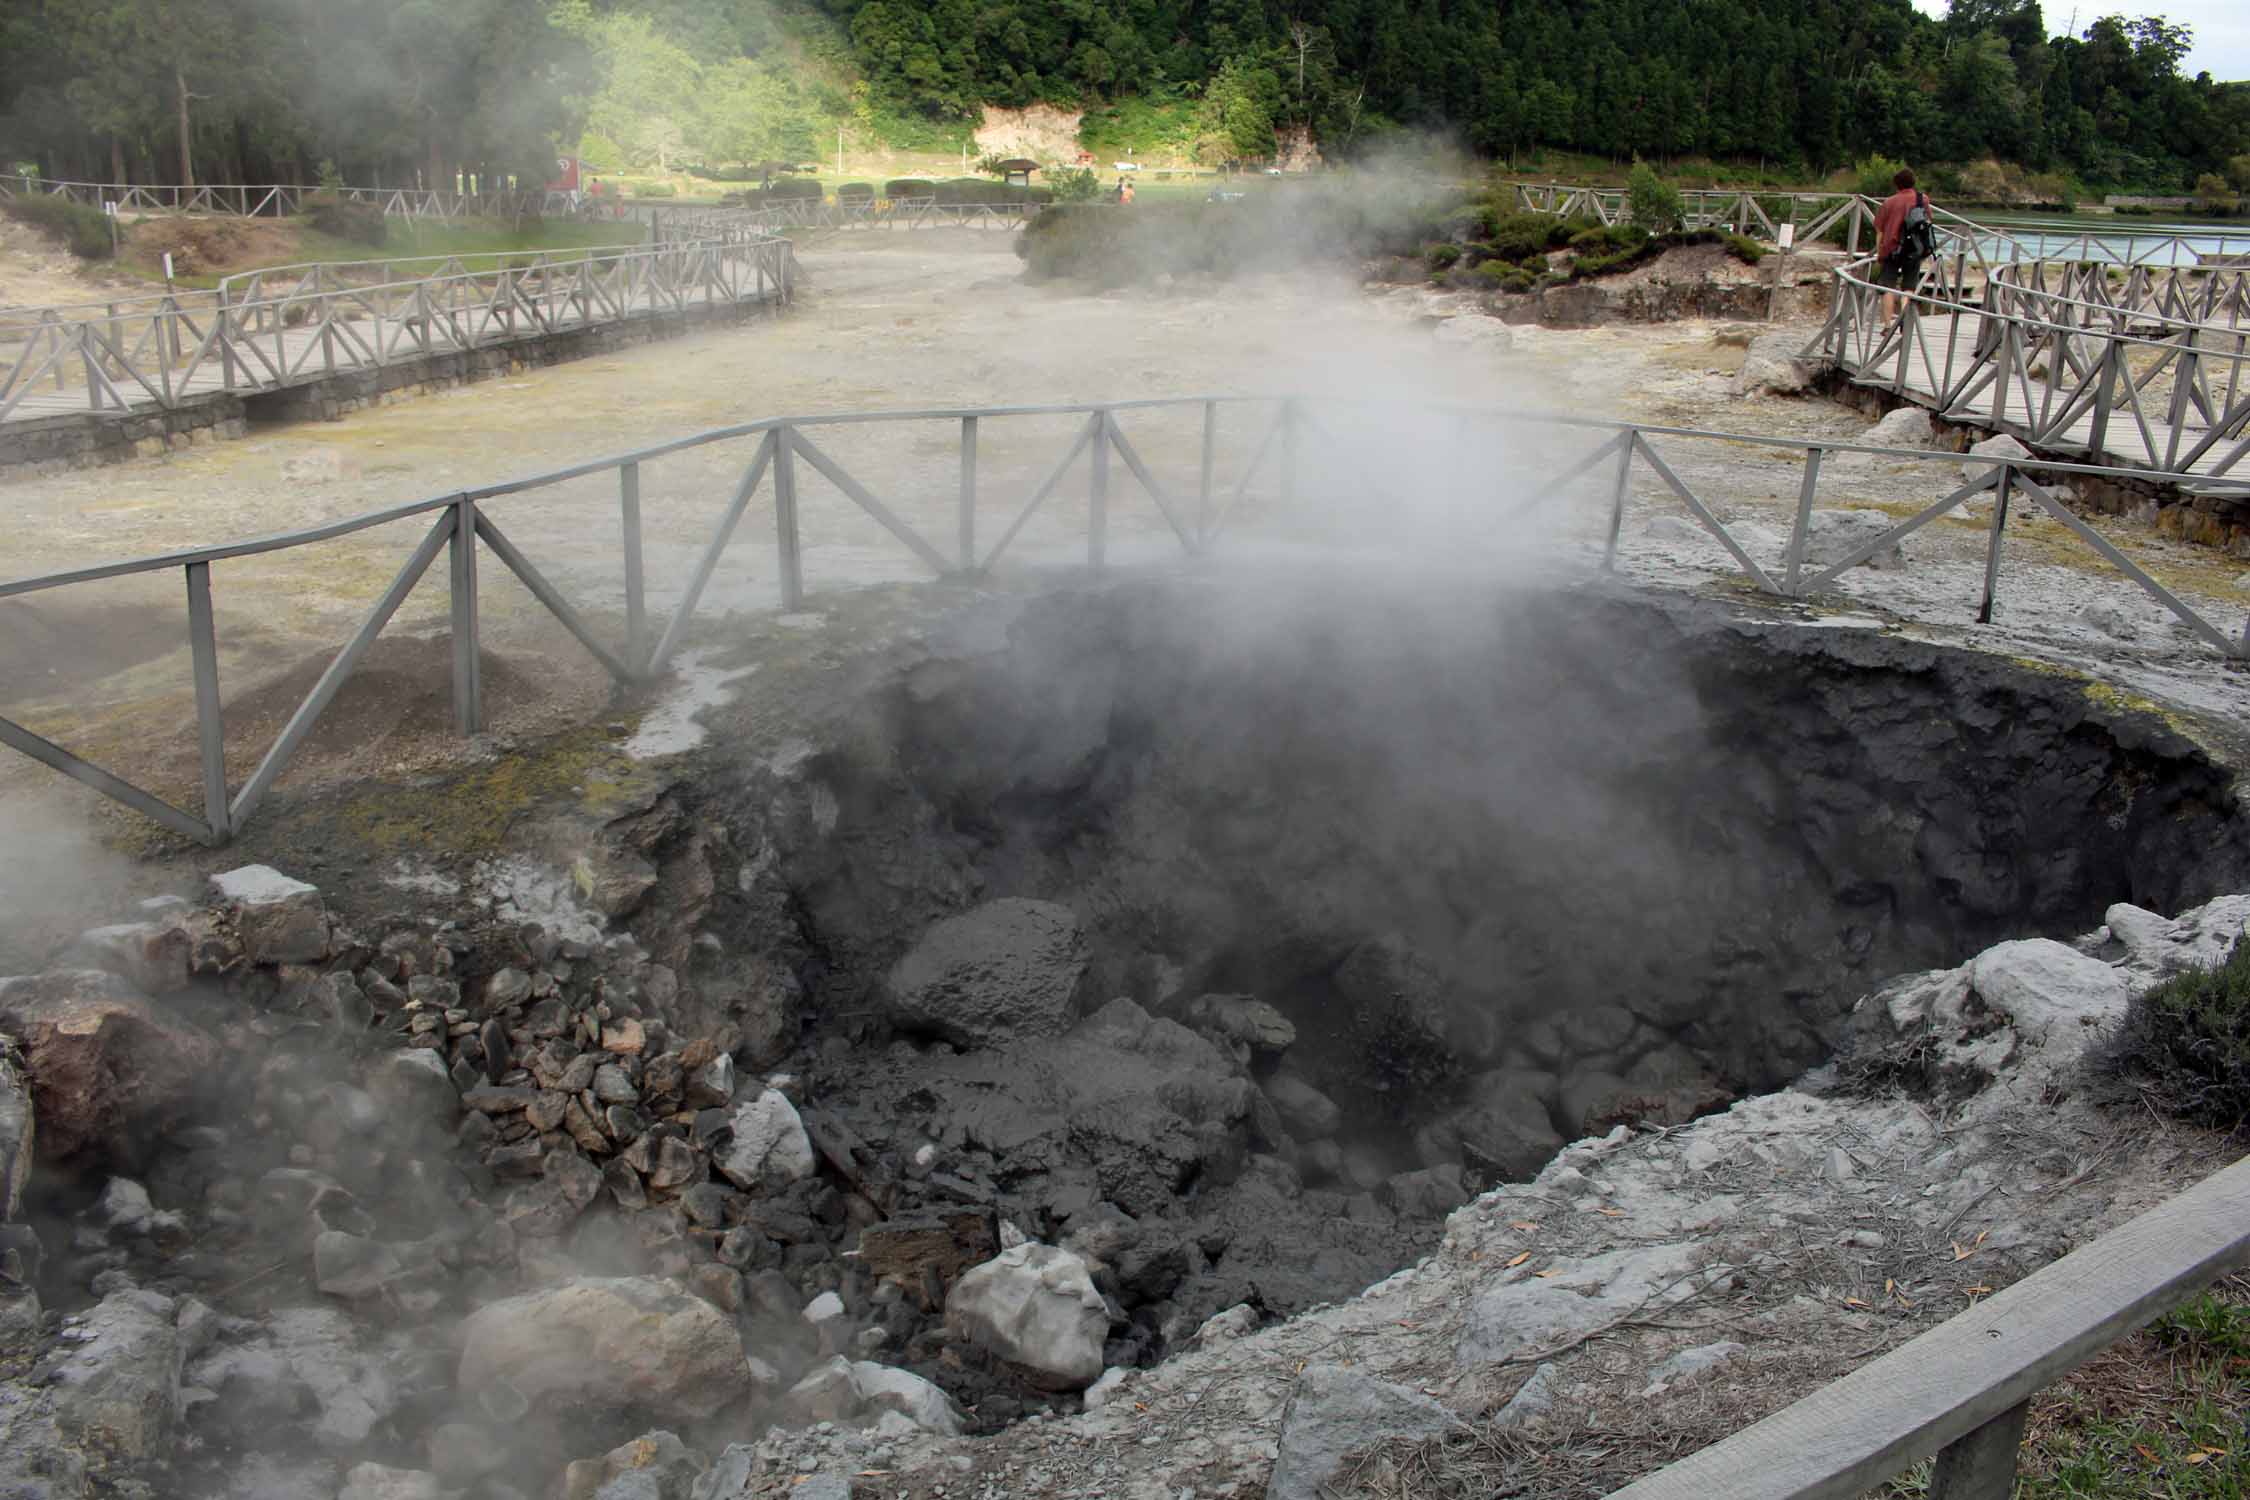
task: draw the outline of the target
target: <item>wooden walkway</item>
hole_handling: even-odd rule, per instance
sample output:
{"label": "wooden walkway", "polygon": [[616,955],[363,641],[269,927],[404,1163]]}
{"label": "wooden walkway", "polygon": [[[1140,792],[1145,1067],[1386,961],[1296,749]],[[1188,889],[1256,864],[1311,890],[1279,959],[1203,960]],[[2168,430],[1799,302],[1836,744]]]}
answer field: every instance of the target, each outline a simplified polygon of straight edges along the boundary
{"label": "wooden walkway", "polygon": [[530,266],[401,278],[395,262],[376,285],[353,285],[332,268],[308,267],[296,279],[264,272],[249,298],[167,297],[120,307],[115,315],[61,317],[52,312],[0,320],[0,382],[0,425],[89,418],[121,420],[219,397],[255,395],[352,374],[641,320],[681,317],[718,307],[786,303],[792,286],[789,245],[777,237],[735,237],[720,241],[641,248]]}
{"label": "wooden walkway", "polygon": [[[2239,269],[2204,273],[2188,284],[2199,290],[2186,310],[2156,292],[2096,302],[1992,279],[1978,300],[1913,298],[1895,323],[1883,317],[1880,292],[1848,271],[1838,273],[1836,308],[1808,352],[1833,363],[1856,385],[1889,392],[1951,421],[2012,435],[2039,450],[2116,468],[2166,471],[2193,493],[2250,493],[2250,317],[2243,317],[2243,288],[2229,288],[2213,277],[2244,278]],[[2183,284],[2179,276],[2148,281],[2168,294]]]}

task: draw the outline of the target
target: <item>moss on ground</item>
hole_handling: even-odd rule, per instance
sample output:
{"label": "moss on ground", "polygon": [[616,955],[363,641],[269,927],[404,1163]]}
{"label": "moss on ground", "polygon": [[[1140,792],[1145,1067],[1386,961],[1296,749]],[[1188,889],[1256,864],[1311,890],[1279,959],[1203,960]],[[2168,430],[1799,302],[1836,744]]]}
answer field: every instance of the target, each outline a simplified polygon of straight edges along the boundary
{"label": "moss on ground", "polygon": [[645,766],[625,755],[612,731],[588,727],[501,754],[489,762],[408,785],[374,784],[353,791],[332,816],[339,832],[372,854],[425,852],[474,855],[494,852],[504,845],[511,830],[532,811],[569,802],[589,814],[604,818],[625,811],[657,782]]}

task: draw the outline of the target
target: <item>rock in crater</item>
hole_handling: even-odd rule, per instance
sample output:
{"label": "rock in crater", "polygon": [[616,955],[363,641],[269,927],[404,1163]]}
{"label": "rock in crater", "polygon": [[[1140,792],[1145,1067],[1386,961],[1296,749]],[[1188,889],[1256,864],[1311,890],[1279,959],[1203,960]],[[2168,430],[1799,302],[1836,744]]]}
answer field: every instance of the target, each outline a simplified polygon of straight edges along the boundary
{"label": "rock in crater", "polygon": [[992,1046],[1016,1038],[1060,1035],[1078,1016],[1078,988],[1089,964],[1089,943],[1075,915],[1066,907],[1050,902],[1006,897],[934,924],[889,973],[888,988],[892,1017],[903,1029],[935,1036],[964,1047]]}

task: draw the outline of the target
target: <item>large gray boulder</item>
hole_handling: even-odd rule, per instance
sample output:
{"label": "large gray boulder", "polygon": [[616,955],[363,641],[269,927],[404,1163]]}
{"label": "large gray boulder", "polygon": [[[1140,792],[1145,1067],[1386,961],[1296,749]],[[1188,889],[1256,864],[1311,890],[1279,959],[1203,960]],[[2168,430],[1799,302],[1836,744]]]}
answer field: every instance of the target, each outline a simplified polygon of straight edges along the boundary
{"label": "large gray boulder", "polygon": [[1806,341],[1802,331],[1779,331],[1761,335],[1750,343],[1743,364],[1732,385],[1732,394],[1739,396],[1762,394],[1793,395],[1803,392],[1814,380],[1814,369],[1798,356]]}
{"label": "large gray boulder", "polygon": [[529,1403],[607,1411],[650,1409],[675,1417],[706,1418],[754,1392],[755,1373],[729,1315],[658,1277],[581,1279],[485,1305],[464,1322],[457,1383],[463,1397],[473,1400],[504,1384]]}
{"label": "large gray boulder", "polygon": [[1089,961],[1089,945],[1077,919],[1068,908],[1049,902],[1007,897],[934,924],[890,972],[888,986],[892,1017],[904,1029],[931,1034],[965,1047],[991,1046],[1017,1038],[1059,1035],[1070,1028],[1078,1013],[1077,991]]}
{"label": "large gray boulder", "polygon": [[1104,1300],[1094,1286],[1084,1261],[1069,1251],[1035,1242],[1016,1246],[965,1274],[946,1299],[947,1321],[983,1349],[1019,1368],[1032,1383],[1055,1390],[1082,1389],[1100,1376],[1109,1321]]}
{"label": "large gray boulder", "polygon": [[1266,1492],[1267,1500],[1323,1500],[1349,1454],[1391,1439],[1417,1440],[1439,1436],[1460,1422],[1437,1402],[1414,1391],[1338,1365],[1320,1363],[1304,1370],[1283,1412],[1276,1461]]}
{"label": "large gray boulder", "polygon": [[198,1028],[158,1008],[118,977],[98,970],[58,970],[35,976],[0,979],[0,1029],[20,1039],[38,1124],[37,1143],[40,1160],[72,1168],[133,1165],[187,1111],[216,1069],[220,1054],[216,1043]]}
{"label": "large gray boulder", "polygon": [[75,1445],[134,1461],[154,1456],[167,1444],[179,1415],[181,1373],[188,1348],[179,1326],[182,1304],[154,1291],[132,1289],[113,1293],[72,1322],[66,1354],[53,1373],[56,1424]]}

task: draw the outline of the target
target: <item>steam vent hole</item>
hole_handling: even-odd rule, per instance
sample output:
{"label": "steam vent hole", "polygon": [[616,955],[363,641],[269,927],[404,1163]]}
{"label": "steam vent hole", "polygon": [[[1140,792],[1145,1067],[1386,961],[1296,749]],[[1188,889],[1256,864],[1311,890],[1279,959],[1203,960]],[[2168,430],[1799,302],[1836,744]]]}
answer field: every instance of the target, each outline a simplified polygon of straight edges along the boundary
{"label": "steam vent hole", "polygon": [[1444,1214],[1486,1185],[1531,1177],[1566,1142],[1622,1124],[1680,1124],[1831,1060],[1850,1004],[1894,973],[1947,965],[2005,937],[2086,931],[2117,900],[2173,911],[2240,878],[2245,845],[2224,772],[2152,717],[2109,713],[2073,679],[1867,630],[1746,622],[1703,603],[1588,592],[1426,592],[1379,579],[1181,578],[1045,594],[977,622],[886,677],[832,742],[783,769],[746,759],[701,792],[707,824],[753,851],[794,912],[824,1041],[821,1099],[872,1153],[919,1170],[924,1205],[991,1211],[1032,1237],[1088,1249],[1130,1331],[1112,1336],[1107,1363],[1146,1362],[1237,1303],[1276,1315],[1354,1294],[1433,1245]]}

